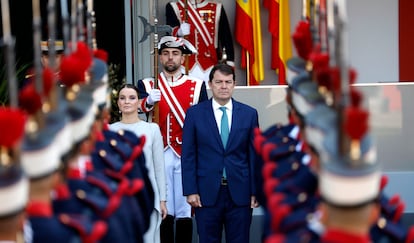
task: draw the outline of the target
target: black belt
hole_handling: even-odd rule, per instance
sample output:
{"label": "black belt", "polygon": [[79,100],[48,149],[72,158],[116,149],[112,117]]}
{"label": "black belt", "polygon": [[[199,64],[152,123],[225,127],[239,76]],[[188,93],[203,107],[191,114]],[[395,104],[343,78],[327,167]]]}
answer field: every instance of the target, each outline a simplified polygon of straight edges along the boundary
{"label": "black belt", "polygon": [[227,186],[228,184],[228,182],[226,178],[222,177],[221,180],[221,185]]}

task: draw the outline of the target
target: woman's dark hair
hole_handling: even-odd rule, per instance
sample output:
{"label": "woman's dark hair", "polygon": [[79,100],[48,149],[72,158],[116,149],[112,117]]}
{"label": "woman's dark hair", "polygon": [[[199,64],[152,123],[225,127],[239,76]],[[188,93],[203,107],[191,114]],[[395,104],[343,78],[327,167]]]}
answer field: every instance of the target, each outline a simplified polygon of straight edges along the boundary
{"label": "woman's dark hair", "polygon": [[138,89],[135,85],[128,83],[125,84],[123,84],[119,89],[117,93],[118,93],[118,97],[119,97],[119,93],[122,89],[126,88],[130,88],[135,90],[137,94],[138,98],[140,98],[139,92],[140,93]]}
{"label": "woman's dark hair", "polygon": [[212,69],[209,75],[209,81],[210,83],[213,79],[214,75],[216,71],[220,71],[222,74],[229,75],[233,74],[233,81],[235,81],[236,80],[234,68],[231,66],[227,64],[216,64]]}

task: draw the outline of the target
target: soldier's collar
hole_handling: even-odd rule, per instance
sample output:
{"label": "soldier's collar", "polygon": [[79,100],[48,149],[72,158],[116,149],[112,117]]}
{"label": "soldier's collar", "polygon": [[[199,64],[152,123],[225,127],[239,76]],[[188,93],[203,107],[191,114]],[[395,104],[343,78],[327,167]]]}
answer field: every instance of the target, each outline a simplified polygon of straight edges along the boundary
{"label": "soldier's collar", "polygon": [[166,73],[164,72],[166,78],[168,82],[174,82],[180,79],[181,77],[182,79],[183,74],[181,72],[177,72],[173,74]]}

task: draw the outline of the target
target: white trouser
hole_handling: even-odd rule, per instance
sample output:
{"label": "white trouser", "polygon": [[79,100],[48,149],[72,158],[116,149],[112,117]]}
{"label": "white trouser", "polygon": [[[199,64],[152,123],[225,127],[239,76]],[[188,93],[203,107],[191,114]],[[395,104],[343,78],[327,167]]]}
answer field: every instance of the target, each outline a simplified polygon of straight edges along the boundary
{"label": "white trouser", "polygon": [[177,218],[186,218],[191,217],[191,206],[186,202],[186,198],[183,194],[182,186],[181,161],[179,157],[169,148],[164,152],[165,160],[165,168],[167,180],[167,206],[168,214],[176,217]]}

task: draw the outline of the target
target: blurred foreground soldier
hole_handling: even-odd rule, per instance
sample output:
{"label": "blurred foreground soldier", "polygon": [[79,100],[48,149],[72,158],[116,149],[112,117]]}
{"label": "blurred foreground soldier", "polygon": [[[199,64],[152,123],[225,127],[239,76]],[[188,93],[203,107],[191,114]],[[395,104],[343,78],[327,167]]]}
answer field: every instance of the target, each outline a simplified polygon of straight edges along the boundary
{"label": "blurred foreground soldier", "polygon": [[[164,142],[165,169],[167,180],[167,208],[168,214],[161,224],[161,242],[174,242],[174,238],[177,243],[192,242],[192,220],[191,207],[187,202],[182,192],[181,159],[182,129],[186,112],[189,107],[205,100],[208,98],[205,84],[202,80],[183,74],[180,67],[184,62],[184,54],[193,54],[197,51],[191,43],[181,38],[170,36],[165,36],[161,38],[158,46],[159,54],[159,59],[164,70],[158,75],[158,85],[159,89],[154,88],[154,79],[150,78],[139,80],[137,84],[140,93],[138,98],[142,99],[141,110],[145,112],[153,111],[154,105],[158,105],[159,111],[158,122]],[[175,224],[175,237],[174,234],[174,222]]]}
{"label": "blurred foreground soldier", "polygon": [[322,217],[321,221],[325,226],[325,231],[321,236],[321,242],[333,243],[336,242],[352,242],[356,243],[371,242],[370,233],[370,229],[379,217],[379,205],[378,201],[380,190],[381,173],[379,163],[369,156],[372,149],[372,145],[369,137],[366,133],[359,141],[352,140],[354,144],[351,147],[344,155],[340,154],[339,148],[337,141],[337,131],[333,131],[325,137],[325,147],[329,156],[323,161],[319,174],[319,186],[321,197],[323,202],[321,206]]}
{"label": "blurred foreground soldier", "polygon": [[0,165],[0,198],[1,202],[0,211],[0,242],[23,242],[23,228],[25,220],[25,215],[24,211],[28,198],[28,188],[29,182],[20,167],[16,165],[6,166]]}
{"label": "blurred foreground soldier", "polygon": [[234,49],[233,45],[232,34],[226,13],[222,4],[216,1],[206,0],[180,0],[171,2],[166,5],[166,23],[172,27],[174,27],[173,34],[187,39],[196,46],[198,53],[189,57],[188,70],[190,75],[203,80],[207,83],[209,74],[214,65],[222,61],[234,67]]}
{"label": "blurred foreground soldier", "polygon": [[24,126],[26,118],[23,112],[15,109],[1,107],[0,110],[0,125],[2,133],[0,140],[0,242],[23,242],[23,230],[25,219],[25,215],[24,210],[26,206],[28,199],[29,183],[27,178],[20,166],[20,160],[19,155],[21,139],[24,133]]}
{"label": "blurred foreground soldier", "polygon": [[[52,193],[58,184],[62,180],[60,172],[63,165],[61,162],[61,157],[65,151],[61,149],[61,143],[57,142],[58,131],[54,129],[62,120],[46,119],[42,127],[32,131],[27,132],[22,144],[22,163],[25,173],[30,177],[30,185],[29,202],[26,210],[28,218],[33,234],[33,242],[71,242],[75,241],[90,242],[97,242],[106,234],[107,226],[105,222],[101,221],[93,221],[90,216],[82,215],[75,215],[64,212],[56,213],[53,207]],[[67,136],[72,142],[76,143],[77,141]],[[51,114],[40,114],[40,116],[44,115],[46,118]],[[35,120],[39,125],[42,120]],[[71,123],[67,126],[73,126]]]}

